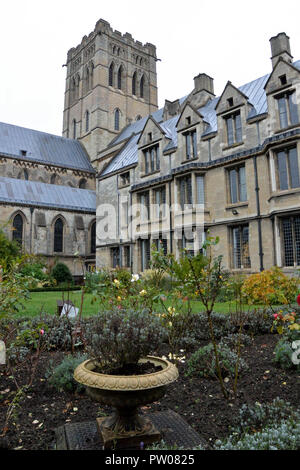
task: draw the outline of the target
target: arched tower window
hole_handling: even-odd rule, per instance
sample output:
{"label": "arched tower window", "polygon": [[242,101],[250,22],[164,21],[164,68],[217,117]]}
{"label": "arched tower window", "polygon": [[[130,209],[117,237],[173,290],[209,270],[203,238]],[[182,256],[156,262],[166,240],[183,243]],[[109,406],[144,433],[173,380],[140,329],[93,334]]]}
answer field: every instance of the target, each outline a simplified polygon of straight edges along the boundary
{"label": "arched tower window", "polygon": [[86,126],[85,126],[86,128],[86,132],[90,131],[89,130],[89,120],[90,114],[88,110],[87,110],[85,114],[85,122]]}
{"label": "arched tower window", "polygon": [[14,217],[13,222],[13,234],[12,236],[13,240],[17,242],[21,245],[23,244],[23,224],[24,226],[23,217],[19,214],[18,214]]}
{"label": "arched tower window", "polygon": [[117,109],[115,111],[115,117],[114,115],[115,120],[114,125],[115,130],[118,131],[120,130],[120,111],[121,110]]}
{"label": "arched tower window", "polygon": [[109,86],[113,86],[114,84],[114,63],[112,62],[109,68]]}
{"label": "arched tower window", "polygon": [[85,84],[85,91],[87,92],[90,88],[90,72],[88,67],[86,67],[86,71]]}
{"label": "arched tower window", "polygon": [[54,252],[59,253],[63,252],[63,236],[64,226],[63,222],[61,218],[58,218],[55,223],[54,228]]}
{"label": "arched tower window", "polygon": [[96,221],[92,223],[90,231],[90,241],[91,253],[96,253]]}
{"label": "arched tower window", "polygon": [[137,77],[137,73],[135,72],[132,79],[132,94],[135,95],[136,95],[136,89]]}
{"label": "arched tower window", "polygon": [[79,89],[80,81],[80,77],[78,74],[76,77],[76,81],[75,96],[76,101],[79,97]]}
{"label": "arched tower window", "polygon": [[122,90],[123,80],[122,81],[123,77],[123,69],[122,65],[121,65],[118,70],[118,76],[117,85],[119,90]]}
{"label": "arched tower window", "polygon": [[94,64],[95,63],[91,62],[90,71],[90,76],[89,89],[92,89],[93,88],[94,74]]}
{"label": "arched tower window", "polygon": [[140,97],[143,98],[144,96],[144,86],[145,82],[144,75],[141,77],[140,84]]}
{"label": "arched tower window", "polygon": [[76,121],[74,118],[73,123],[73,139],[76,139]]}
{"label": "arched tower window", "polygon": [[86,178],[85,180],[84,178],[80,180],[79,185],[79,189],[86,189],[87,185],[87,183]]}

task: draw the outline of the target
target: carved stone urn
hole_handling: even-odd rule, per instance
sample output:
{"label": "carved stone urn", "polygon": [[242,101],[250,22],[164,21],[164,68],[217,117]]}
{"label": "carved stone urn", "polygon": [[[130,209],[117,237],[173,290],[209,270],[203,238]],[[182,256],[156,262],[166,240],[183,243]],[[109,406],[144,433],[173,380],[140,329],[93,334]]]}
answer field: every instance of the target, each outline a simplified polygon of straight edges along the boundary
{"label": "carved stone urn", "polygon": [[139,364],[150,362],[156,367],[161,365],[161,369],[157,372],[141,375],[119,376],[121,375],[108,375],[96,372],[96,363],[92,360],[88,360],[79,365],[74,372],[74,377],[76,381],[86,386],[87,394],[94,400],[104,405],[108,405],[114,407],[115,411],[111,416],[97,419],[98,428],[104,445],[104,449],[117,448],[133,448],[137,446],[142,442],[148,444],[162,440],[161,436],[150,420],[137,412],[139,407],[159,400],[164,396],[167,386],[178,378],[178,371],[175,365],[164,359],[150,356],[139,360]]}

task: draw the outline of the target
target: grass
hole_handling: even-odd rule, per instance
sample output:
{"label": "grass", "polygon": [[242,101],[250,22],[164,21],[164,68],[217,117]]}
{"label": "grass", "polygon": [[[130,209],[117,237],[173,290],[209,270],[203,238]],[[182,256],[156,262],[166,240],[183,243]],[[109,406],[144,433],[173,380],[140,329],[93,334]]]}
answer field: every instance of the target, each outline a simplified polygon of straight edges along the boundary
{"label": "grass", "polygon": [[[73,292],[33,292],[30,294],[30,298],[24,305],[24,309],[20,311],[19,316],[35,317],[40,314],[41,309],[45,312],[51,314],[56,314],[57,310],[57,300],[71,300],[77,308],[80,308],[81,302],[81,291],[75,291]],[[83,317],[88,317],[96,314],[104,307],[99,298],[93,303],[94,298],[92,294],[85,294],[83,305]],[[234,311],[235,311],[235,302],[219,302],[215,304],[214,312],[227,314]],[[193,313],[204,311],[204,308],[202,303],[198,301],[192,301],[191,304]],[[161,305],[158,311],[162,310]]]}

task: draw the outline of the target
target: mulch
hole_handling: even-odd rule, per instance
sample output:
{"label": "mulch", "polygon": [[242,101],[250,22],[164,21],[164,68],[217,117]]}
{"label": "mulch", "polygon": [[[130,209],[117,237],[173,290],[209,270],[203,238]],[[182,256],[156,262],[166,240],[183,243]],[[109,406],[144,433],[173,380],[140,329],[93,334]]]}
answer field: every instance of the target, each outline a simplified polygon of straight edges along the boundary
{"label": "mulch", "polygon": [[[243,348],[243,357],[249,365],[249,371],[239,378],[237,397],[226,401],[222,395],[219,382],[213,379],[195,377],[191,378],[185,376],[186,363],[178,363],[179,379],[168,387],[167,393],[161,402],[144,407],[142,411],[148,413],[170,409],[179,414],[189,425],[193,427],[210,446],[218,439],[227,437],[238,416],[241,404],[268,403],[277,397],[299,407],[299,374],[294,371],[286,371],[279,368],[274,362],[274,348],[278,340],[278,335],[267,334],[255,337],[251,345]],[[55,391],[44,378],[50,360],[59,365],[65,353],[60,352],[43,353],[33,385],[10,422],[4,437],[0,437],[0,448],[24,450],[55,450],[55,429],[67,423],[77,423],[89,421],[108,414],[110,410],[93,401],[84,394],[71,394]],[[3,429],[9,405],[15,394],[16,387],[13,379],[5,373],[4,366],[0,366],[0,435]],[[24,367],[15,372],[20,383],[25,383],[26,379]]]}

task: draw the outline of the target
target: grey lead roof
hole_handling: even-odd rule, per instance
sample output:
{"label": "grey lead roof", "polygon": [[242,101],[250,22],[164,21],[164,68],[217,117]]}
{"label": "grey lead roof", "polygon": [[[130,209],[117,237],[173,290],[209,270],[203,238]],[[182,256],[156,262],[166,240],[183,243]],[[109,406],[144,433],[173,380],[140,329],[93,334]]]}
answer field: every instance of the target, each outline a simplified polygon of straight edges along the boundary
{"label": "grey lead roof", "polygon": [[18,158],[45,164],[50,164],[67,168],[81,170],[91,172],[95,172],[89,160],[89,158],[84,148],[79,141],[58,136],[5,123],[0,123],[0,154],[11,156]]}
{"label": "grey lead roof", "polygon": [[96,191],[80,189],[64,186],[53,185],[39,182],[29,181],[12,178],[0,177],[0,203],[9,203],[39,207],[44,207],[50,209],[61,209],[88,212],[96,212]]}
{"label": "grey lead roof", "polygon": [[[143,129],[149,117],[145,117],[139,121],[133,123],[125,128],[111,144],[116,144],[130,139],[126,145],[107,166],[100,175],[105,176],[111,173],[122,169],[138,162],[138,148],[137,144],[139,136]],[[264,87],[271,74],[268,74],[239,87],[239,90],[248,97],[248,101],[253,107],[248,115],[248,119],[267,113],[268,111],[266,93]],[[166,136],[171,140],[164,149],[164,153],[170,150],[176,149],[177,145],[177,132],[176,125],[179,115],[167,121],[163,122],[163,108],[151,114],[152,118],[157,122],[166,133]],[[202,136],[217,132],[217,118],[215,109],[220,97],[216,97],[208,102],[205,106],[198,109],[199,113],[203,116],[203,120],[209,125]],[[300,60],[293,63],[293,66],[300,69]],[[186,100],[188,95],[180,100],[180,105]]]}

